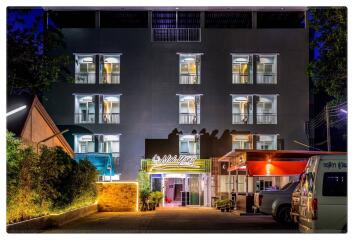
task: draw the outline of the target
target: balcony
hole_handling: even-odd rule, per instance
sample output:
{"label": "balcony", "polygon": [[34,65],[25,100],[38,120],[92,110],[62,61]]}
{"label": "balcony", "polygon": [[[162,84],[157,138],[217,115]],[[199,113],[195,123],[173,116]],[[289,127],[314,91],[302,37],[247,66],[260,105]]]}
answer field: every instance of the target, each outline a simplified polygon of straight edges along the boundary
{"label": "balcony", "polygon": [[95,113],[85,113],[87,114],[81,113],[75,113],[75,123],[95,123]]}
{"label": "balcony", "polygon": [[275,113],[263,113],[261,114],[257,114],[257,124],[276,124],[277,122],[277,114]]}
{"label": "balcony", "polygon": [[200,28],[152,28],[151,37],[152,41],[157,42],[200,42],[201,40],[201,32]]}
{"label": "balcony", "polygon": [[257,73],[257,83],[260,84],[276,84],[276,74],[274,73]]}
{"label": "balcony", "polygon": [[120,73],[107,73],[103,74],[103,75],[101,79],[101,82],[99,83],[104,84],[119,84],[120,82]]}
{"label": "balcony", "polygon": [[96,77],[96,73],[92,72],[88,73],[88,72],[84,73],[76,73],[75,76],[75,83],[78,84],[94,84],[95,82]]}
{"label": "balcony", "polygon": [[232,76],[232,83],[235,84],[250,84],[252,83],[252,79],[250,79],[248,74],[246,75],[237,73],[233,73]]}
{"label": "balcony", "polygon": [[198,84],[200,83],[199,78],[200,80],[199,75],[185,74],[180,74],[180,84]]}
{"label": "balcony", "polygon": [[252,118],[252,114],[244,113],[233,113],[232,116],[232,123],[235,124],[252,124],[253,120]]}
{"label": "balcony", "polygon": [[102,123],[111,124],[119,124],[120,122],[120,113],[103,113],[102,116]]}
{"label": "balcony", "polygon": [[199,114],[189,113],[180,113],[179,116],[179,124],[199,124],[200,122],[200,118]]}

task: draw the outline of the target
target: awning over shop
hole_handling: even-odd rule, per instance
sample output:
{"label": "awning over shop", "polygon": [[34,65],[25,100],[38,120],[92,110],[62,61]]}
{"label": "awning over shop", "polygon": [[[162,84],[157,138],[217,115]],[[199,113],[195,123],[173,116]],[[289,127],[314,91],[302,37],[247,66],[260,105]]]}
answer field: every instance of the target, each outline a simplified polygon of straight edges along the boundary
{"label": "awning over shop", "polygon": [[262,161],[248,161],[247,164],[247,168],[249,176],[282,176],[297,175],[301,174],[304,170],[306,166],[307,162],[307,160],[303,160],[301,161],[274,161],[270,162]]}

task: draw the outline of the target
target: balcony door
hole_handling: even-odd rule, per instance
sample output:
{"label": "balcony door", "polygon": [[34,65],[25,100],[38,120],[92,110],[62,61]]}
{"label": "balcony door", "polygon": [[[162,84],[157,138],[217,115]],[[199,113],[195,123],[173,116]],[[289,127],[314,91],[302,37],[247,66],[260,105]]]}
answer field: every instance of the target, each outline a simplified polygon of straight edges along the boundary
{"label": "balcony door", "polygon": [[252,112],[253,114],[253,109],[252,96],[242,95],[233,95],[232,104],[232,110],[233,116],[232,120],[233,124],[252,124],[253,122],[253,117]]}

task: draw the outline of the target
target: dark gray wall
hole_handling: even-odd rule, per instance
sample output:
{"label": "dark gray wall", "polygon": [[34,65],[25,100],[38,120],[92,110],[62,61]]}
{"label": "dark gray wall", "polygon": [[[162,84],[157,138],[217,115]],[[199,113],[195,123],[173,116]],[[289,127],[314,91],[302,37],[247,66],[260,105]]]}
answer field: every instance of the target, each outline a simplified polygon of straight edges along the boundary
{"label": "dark gray wall", "polygon": [[[82,126],[95,133],[121,133],[120,157],[121,180],[134,180],[140,165],[140,160],[145,154],[145,139],[167,139],[169,134],[175,129],[188,133],[195,129],[199,132],[203,129],[204,134],[213,134],[213,139],[229,139],[230,130],[248,131],[252,133],[279,134],[279,138],[284,140],[284,149],[303,149],[298,145],[294,144],[293,139],[307,143],[304,127],[304,122],[308,120],[309,110],[309,86],[306,74],[306,67],[308,59],[308,36],[307,29],[202,29],[202,41],[198,43],[159,43],[150,41],[150,29],[63,29],[69,53],[122,53],[121,60],[121,85],[78,85],[67,83],[57,83],[47,95],[46,109],[58,125],[74,125],[74,93],[121,93],[121,121],[120,125],[87,124]],[[231,53],[279,53],[278,62],[278,85],[233,85],[231,71]],[[278,94],[278,125],[232,125],[231,108],[231,94]],[[179,85],[178,75],[179,67],[179,58],[177,52],[202,53],[201,85]],[[201,98],[201,125],[178,125],[178,94],[196,93],[203,94]],[[231,142],[227,144],[223,140],[212,148],[204,145],[209,141],[205,137],[206,141],[201,140],[202,157],[220,156],[231,150]]]}

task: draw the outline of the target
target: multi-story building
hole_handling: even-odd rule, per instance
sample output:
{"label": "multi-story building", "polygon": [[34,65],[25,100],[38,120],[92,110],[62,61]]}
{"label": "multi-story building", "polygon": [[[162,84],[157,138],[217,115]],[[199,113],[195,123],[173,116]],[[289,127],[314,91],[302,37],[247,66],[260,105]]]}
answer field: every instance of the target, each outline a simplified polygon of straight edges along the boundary
{"label": "multi-story building", "polygon": [[155,155],[191,155],[199,159],[207,159],[221,156],[233,149],[296,149],[303,148],[292,141],[308,142],[304,128],[309,114],[309,86],[306,70],[308,59],[308,32],[306,26],[306,8],[202,8],[114,8],[97,7],[84,9],[54,8],[46,9],[48,23],[62,29],[67,48],[73,59],[72,73],[75,78],[74,83],[58,82],[47,95],[46,108],[57,124],[72,129],[66,136],[76,153],[113,153],[115,179],[134,180],[141,165],[141,159],[151,158]]}

